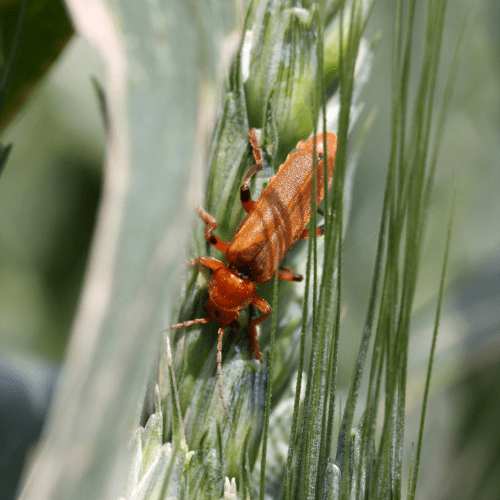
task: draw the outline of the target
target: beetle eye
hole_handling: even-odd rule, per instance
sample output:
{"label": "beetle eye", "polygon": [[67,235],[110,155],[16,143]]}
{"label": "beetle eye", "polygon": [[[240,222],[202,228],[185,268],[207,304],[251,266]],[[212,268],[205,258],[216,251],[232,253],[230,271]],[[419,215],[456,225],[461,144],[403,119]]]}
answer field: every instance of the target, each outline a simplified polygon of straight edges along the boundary
{"label": "beetle eye", "polygon": [[245,266],[241,266],[237,268],[238,276],[243,278],[247,278],[250,279],[252,275],[252,273],[250,269],[246,264]]}

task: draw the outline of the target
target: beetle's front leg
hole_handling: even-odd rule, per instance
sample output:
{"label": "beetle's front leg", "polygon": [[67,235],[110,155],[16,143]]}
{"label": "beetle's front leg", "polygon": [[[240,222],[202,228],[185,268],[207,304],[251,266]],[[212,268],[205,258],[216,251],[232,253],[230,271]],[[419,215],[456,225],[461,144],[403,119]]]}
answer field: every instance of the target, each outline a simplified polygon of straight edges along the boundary
{"label": "beetle's front leg", "polygon": [[200,207],[199,206],[198,212],[200,217],[207,225],[205,229],[205,239],[213,246],[220,251],[225,254],[229,246],[230,245],[219,238],[211,232],[218,227],[218,225],[214,217],[209,214]]}
{"label": "beetle's front leg", "polygon": [[203,266],[208,268],[214,271],[218,269],[227,267],[227,265],[220,261],[214,258],[205,256],[200,256],[196,259],[190,259],[189,263],[194,266]]}
{"label": "beetle's front leg", "polygon": [[251,304],[264,313],[264,315],[253,319],[250,323],[248,329],[248,333],[250,337],[251,347],[255,358],[262,362],[262,356],[258,342],[258,334],[256,326],[267,318],[272,310],[269,304],[263,299],[257,295],[252,300]]}

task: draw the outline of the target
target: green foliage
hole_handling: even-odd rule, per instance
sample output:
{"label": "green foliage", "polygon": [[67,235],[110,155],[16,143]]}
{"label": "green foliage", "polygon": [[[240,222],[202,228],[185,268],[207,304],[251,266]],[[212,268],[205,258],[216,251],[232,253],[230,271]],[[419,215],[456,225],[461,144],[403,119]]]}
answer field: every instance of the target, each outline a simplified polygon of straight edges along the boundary
{"label": "green foliage", "polygon": [[[71,12],[81,34],[97,44],[107,75],[105,88],[109,119],[105,189],[85,284],[74,325],[72,339],[44,433],[26,475],[22,498],[115,499],[121,495],[131,437],[139,424],[146,383],[153,366],[165,320],[164,315],[178,285],[180,250],[189,237],[187,230],[191,214],[186,200],[189,172],[194,160],[199,86],[209,90],[214,84],[214,73],[207,47],[215,47],[224,29],[221,25],[222,14],[208,0],[204,2],[131,2],[95,3],[96,9],[88,9],[88,2],[71,2]],[[165,445],[162,462],[169,462],[168,468],[158,471],[162,479],[178,477],[180,464],[184,465],[185,457],[169,458],[185,452],[174,445],[170,452]],[[198,56],[204,64],[200,71]]]}
{"label": "green foliage", "polygon": [[[63,3],[58,0],[38,1],[17,0],[13,2],[4,2],[0,8],[0,24],[2,32],[0,50],[2,60],[12,52],[16,54],[15,60],[7,64],[6,70],[9,79],[12,78],[10,93],[8,99],[2,95],[0,109],[4,108],[0,122],[1,131],[25,103],[62,51],[73,34],[73,28]],[[2,79],[2,90],[4,87],[5,79],[5,73]],[[18,23],[18,19],[22,19],[22,23]]]}
{"label": "green foliage", "polygon": [[[339,54],[321,57],[324,50],[319,10],[313,5],[309,10],[291,9],[286,5],[262,2],[250,8],[245,27],[253,26],[248,79],[242,84],[242,69],[246,46],[242,45],[232,68],[227,100],[212,149],[212,172],[206,204],[220,222],[220,234],[230,238],[241,216],[237,191],[250,164],[245,138],[246,126],[260,126],[267,160],[275,170],[285,149],[311,131],[329,78],[310,78],[310,74],[339,75],[340,103],[338,110],[338,147],[334,183],[325,208],[325,228],[324,245],[312,237],[309,243],[302,321],[292,313],[293,297],[280,298],[272,320],[280,325],[275,349],[270,350],[270,371],[276,362],[276,379],[282,388],[298,373],[293,407],[283,391],[266,402],[271,411],[269,429],[265,419],[263,450],[258,452],[254,481],[260,473],[260,488],[253,484],[254,494],[260,491],[260,498],[374,498],[401,497],[404,436],[406,378],[410,321],[422,243],[439,142],[429,160],[429,143],[445,3],[429,4],[425,53],[412,119],[407,120],[409,72],[415,2],[404,8],[400,2],[396,15],[394,76],[393,139],[370,302],[352,380],[337,439],[334,430],[337,389],[338,340],[341,328],[342,241],[346,195],[344,188],[348,176],[348,150],[350,123],[358,116],[353,105],[362,33],[371,5],[366,3],[341,4],[325,49],[330,48],[332,37],[339,41]],[[215,326],[191,327],[189,334],[177,333],[177,346],[183,345],[184,352],[206,352],[212,371],[205,371],[201,379],[211,381],[211,392],[186,394],[194,385],[181,382],[201,377],[199,358],[178,362],[183,412],[190,406],[186,430],[190,447],[196,448],[201,436],[211,436],[210,442],[217,443],[225,475],[231,478],[237,463],[243,464],[239,491],[249,495],[246,470],[255,462],[246,460],[247,446],[254,455],[261,442],[250,431],[262,421],[262,415],[234,412],[241,407],[239,387],[252,387],[251,378],[237,385],[230,368],[246,357],[244,335],[225,343],[223,381],[238,437],[233,439],[215,396],[215,347]],[[200,282],[192,278],[184,296],[191,298],[183,304],[180,321],[202,316],[206,294],[199,292]],[[359,427],[354,427],[355,412],[373,331],[374,335],[366,401]],[[297,352],[297,342],[291,343],[287,331],[300,332],[299,358],[281,355],[280,342],[289,342]],[[311,342],[305,394],[300,398],[307,336]],[[194,435],[192,411],[201,415],[198,400],[211,401],[209,409],[198,419]],[[201,240],[203,233],[200,225],[194,252],[212,252]],[[419,450],[411,480],[410,495],[414,495],[418,476]],[[291,428],[287,458],[274,450],[287,442],[286,428]],[[262,325],[262,342],[265,346],[269,325]],[[324,127],[330,105],[323,100]],[[378,409],[384,400],[384,413],[378,424]],[[444,109],[436,137],[440,138],[445,113]],[[331,69],[331,59],[339,61],[338,72]],[[290,130],[291,116],[300,126]],[[219,414],[217,426],[212,423],[213,414]],[[445,262],[439,304],[443,294]],[[382,433],[378,439],[375,434],[379,424]],[[250,359],[243,364],[259,367]],[[283,54],[294,54],[286,63]],[[289,369],[298,361],[298,372]],[[409,17],[402,25],[402,11]],[[231,444],[245,439],[245,446]],[[279,367],[289,368],[286,376]],[[222,492],[223,479],[217,479]],[[245,398],[256,398],[251,392]],[[226,163],[231,156],[236,162]]]}
{"label": "green foliage", "polygon": [[[242,491],[259,491],[257,475],[260,470],[260,498],[282,488],[285,471],[285,487],[291,492],[290,460],[285,468],[286,457],[273,451],[297,440],[296,434],[288,435],[291,422],[297,430],[301,377],[305,356],[305,336],[313,321],[312,366],[308,380],[296,472],[296,495],[305,489],[316,490],[317,476],[320,443],[323,439],[322,420],[326,422],[325,403],[329,386],[325,383],[331,326],[324,318],[333,318],[333,275],[337,272],[333,256],[340,240],[342,212],[337,202],[326,213],[325,258],[320,266],[316,256],[323,243],[310,239],[309,255],[314,250],[314,266],[308,265],[304,298],[293,284],[280,284],[280,292],[272,323],[278,323],[278,334],[274,352],[275,374],[272,378],[273,400],[267,399],[267,407],[271,409],[269,428],[264,427],[264,439],[273,461],[264,465],[265,450],[260,449],[264,416],[262,412],[267,371],[254,360],[247,348],[245,311],[241,316],[243,327],[235,339],[227,331],[223,349],[223,383],[226,402],[231,412],[237,435],[233,438],[217,392],[215,368],[217,324],[190,326],[188,332],[179,329],[173,334],[175,339],[174,371],[177,375],[181,413],[185,415],[186,440],[190,451],[209,446],[212,456],[219,456],[222,474],[215,479],[221,492],[225,476],[240,478]],[[252,162],[247,136],[248,127],[253,124],[262,129],[261,144],[264,150],[268,176],[273,174],[284,159],[282,151],[311,134],[321,102],[322,89],[333,82],[315,76],[324,74],[323,59],[329,59],[329,76],[335,55],[324,54],[317,6],[289,9],[286,4],[261,2],[257,7],[253,4],[246,19],[244,40],[232,66],[223,108],[211,149],[211,169],[205,206],[219,223],[218,235],[229,240],[241,218],[239,187]],[[343,21],[333,16],[332,31],[348,52],[349,64],[345,69],[346,74],[357,75],[361,67],[366,73],[371,62],[366,42],[363,56],[358,59],[358,68],[354,68],[367,11],[356,4]],[[205,316],[204,307],[207,299],[206,276],[194,269],[181,294],[179,322]],[[346,152],[344,144],[344,159],[337,162],[333,196],[329,196],[330,202],[350,197],[343,190],[345,174],[352,176],[352,167],[346,169]],[[351,75],[349,97],[342,97],[341,113],[348,111],[339,126],[339,135],[347,139],[349,112],[358,110],[351,98],[356,84]],[[321,110],[329,129],[336,129],[339,98],[338,91]],[[204,240],[203,224],[199,222],[191,255],[218,255]],[[174,400],[169,394],[170,383],[163,383],[162,398],[165,402],[166,420],[175,413]],[[324,268],[320,296],[312,292],[313,309],[310,313],[310,289],[312,281],[317,291],[320,268]],[[271,327],[269,321],[262,324],[260,344],[267,346]],[[281,113],[306,113],[307,121],[295,117],[293,123],[304,127],[289,127],[292,118]],[[213,488],[213,483],[198,481],[198,494],[208,498],[206,487]],[[295,398],[287,396],[292,378],[299,380]],[[258,292],[270,301],[270,286],[260,286]],[[291,411],[289,418],[280,420],[279,411],[286,407]],[[307,40],[303,40],[304,22],[308,23]],[[287,259],[287,264],[301,256],[292,253]],[[322,446],[321,457],[327,456],[327,447]],[[270,60],[282,61],[278,65],[266,64]],[[314,70],[304,71],[304,61]],[[297,54],[290,59],[284,59],[284,54]],[[271,43],[275,34],[281,43]],[[278,87],[270,86],[270,81],[278,81]],[[248,474],[256,465],[252,480]],[[291,446],[289,458],[297,451]],[[287,72],[280,71],[286,61]],[[299,370],[295,369],[300,358]]]}
{"label": "green foliage", "polygon": [[[9,54],[6,62],[4,64],[4,54],[6,51],[4,39],[4,34],[0,32],[0,53],[3,57],[0,61],[0,117],[2,117],[9,92],[14,69],[18,56],[21,39],[22,31],[25,15],[26,2],[22,0],[17,18],[14,31],[11,28],[10,45],[7,49]],[[12,144],[4,146],[0,144],[0,175],[2,172],[9,155],[12,148]],[[0,23],[0,31],[3,27]]]}
{"label": "green foliage", "polygon": [[[89,346],[82,357],[66,366],[64,385],[54,407],[47,434],[26,489],[25,498],[100,498],[123,495],[127,500],[173,498],[277,498],[294,499],[401,498],[408,349],[412,308],[439,142],[429,160],[433,108],[446,1],[428,2],[426,42],[413,113],[408,119],[408,92],[415,1],[399,2],[395,20],[393,134],[371,295],[347,399],[343,408],[338,393],[339,338],[342,331],[342,253],[357,146],[351,148],[353,124],[360,116],[359,91],[370,68],[374,46],[362,38],[372,1],[303,1],[300,7],[287,1],[253,0],[246,15],[242,41],[231,67],[208,160],[210,171],[203,207],[221,224],[216,233],[228,241],[243,216],[238,191],[252,160],[246,131],[253,126],[260,128],[265,167],[253,184],[255,198],[298,140],[320,130],[337,130],[338,146],[334,182],[324,201],[325,237],[313,236],[306,245],[299,243],[286,259],[286,265],[306,261],[305,290],[292,283],[259,285],[259,294],[273,304],[273,318],[263,323],[259,340],[266,363],[262,365],[252,358],[245,330],[251,311],[242,312],[240,330],[235,336],[226,332],[222,351],[224,396],[237,432],[233,437],[216,388],[217,325],[210,322],[163,334],[154,406],[144,428],[137,429],[128,455],[126,447],[130,429],[138,426],[138,410],[155,351],[162,312],[176,280],[180,256],[172,250],[172,240],[183,243],[187,217],[182,203],[188,174],[180,166],[188,162],[194,140],[197,64],[193,54],[200,56],[203,78],[212,73],[211,52],[224,29],[204,30],[217,24],[211,2],[185,6],[172,1],[161,13],[138,9],[135,3],[120,3],[128,62],[141,62],[128,86],[107,88],[110,113],[110,175],[123,174],[102,218],[88,289],[103,295],[85,294],[74,340]],[[176,322],[205,317],[207,275],[193,268],[184,280],[177,304]],[[192,237],[191,255],[217,255],[204,239],[203,222],[197,221]],[[420,455],[418,450],[409,488],[409,497],[415,497]],[[359,397],[363,373],[369,372],[366,398]],[[124,456],[128,456],[125,486],[120,489]],[[125,69],[110,57],[109,65],[119,73]],[[158,99],[147,99],[146,86]],[[69,459],[83,449],[79,462]],[[439,302],[444,290],[444,263]],[[317,224],[314,210],[310,227]],[[164,214],[177,213],[175,220]],[[439,319],[438,309],[433,347]]]}

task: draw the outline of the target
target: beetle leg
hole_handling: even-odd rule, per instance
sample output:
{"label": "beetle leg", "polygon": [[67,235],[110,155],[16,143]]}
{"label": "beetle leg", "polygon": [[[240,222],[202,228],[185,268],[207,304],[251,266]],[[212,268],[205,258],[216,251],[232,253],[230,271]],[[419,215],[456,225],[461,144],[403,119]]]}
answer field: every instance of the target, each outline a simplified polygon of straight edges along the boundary
{"label": "beetle leg", "polygon": [[202,219],[207,225],[205,229],[205,235],[206,241],[213,245],[217,249],[223,253],[226,253],[229,245],[211,232],[219,226],[214,218],[200,207],[198,208],[199,215]]}
{"label": "beetle leg", "polygon": [[214,258],[205,256],[200,256],[196,259],[194,259],[190,260],[190,264],[194,266],[204,266],[209,268],[215,271],[216,269],[227,267],[227,265],[220,261]]}
{"label": "beetle leg", "polygon": [[[309,239],[310,237],[310,231],[309,229],[305,229],[301,234],[299,237],[301,239]],[[324,225],[321,225],[316,227],[316,235],[318,236],[322,236],[324,233]]]}
{"label": "beetle leg", "polygon": [[246,212],[248,213],[254,208],[254,201],[252,200],[249,185],[250,179],[255,173],[263,168],[263,160],[262,153],[256,133],[256,129],[250,129],[248,134],[254,157],[256,163],[251,167],[245,177],[240,190],[240,197],[242,205]]}
{"label": "beetle leg", "polygon": [[254,206],[254,202],[251,197],[250,189],[249,185],[250,179],[257,171],[262,169],[261,165],[256,164],[252,166],[245,177],[245,178],[240,189],[240,199],[244,210],[248,213],[253,210]]}
{"label": "beetle leg", "polygon": [[[324,233],[324,228],[325,230],[324,224],[319,225],[321,226],[317,226],[316,231],[316,235],[321,237]],[[301,235],[298,237],[301,239],[308,239],[310,236],[310,231],[309,229],[305,229]],[[324,212],[321,208],[317,208],[317,212],[322,216],[324,216]]]}
{"label": "beetle leg", "polygon": [[248,329],[248,333],[250,337],[251,347],[255,358],[262,362],[262,356],[258,342],[258,333],[256,328],[257,324],[265,320],[269,315],[272,309],[266,301],[259,296],[257,294],[252,300],[251,304],[264,313],[264,315],[253,319],[250,323]]}
{"label": "beetle leg", "polygon": [[210,320],[209,316],[208,318],[201,318],[193,320],[188,321],[170,326],[170,327],[165,329],[165,331],[177,329],[194,325],[202,323],[203,324],[204,324],[210,321]]}
{"label": "beetle leg", "polygon": [[294,272],[292,269],[285,267],[279,270],[278,271],[278,279],[286,281],[290,281],[299,282],[303,280],[303,276]]}

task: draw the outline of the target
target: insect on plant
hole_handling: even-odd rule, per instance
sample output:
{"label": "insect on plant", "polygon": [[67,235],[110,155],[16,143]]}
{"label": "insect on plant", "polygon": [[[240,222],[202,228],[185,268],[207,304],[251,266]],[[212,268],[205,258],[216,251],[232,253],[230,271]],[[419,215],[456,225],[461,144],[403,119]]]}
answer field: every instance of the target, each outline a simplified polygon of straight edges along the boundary
{"label": "insect on plant", "polygon": [[[199,215],[206,224],[205,240],[225,255],[227,264],[209,256],[201,256],[189,262],[193,265],[207,267],[213,271],[208,286],[209,298],[205,307],[209,317],[196,319],[171,326],[172,330],[214,320],[220,327],[218,331],[217,360],[218,385],[223,408],[234,434],[234,427],[223,397],[221,362],[222,341],[225,328],[230,327],[237,332],[239,312],[251,304],[264,314],[252,319],[248,327],[251,348],[255,358],[262,362],[262,356],[258,343],[257,325],[266,319],[272,310],[269,304],[257,294],[255,282],[261,284],[268,282],[276,274],[276,268],[297,240],[309,238],[310,232],[306,227],[311,217],[311,205],[314,147],[316,151],[316,177],[317,181],[316,206],[322,201],[324,190],[324,134],[318,134],[305,142],[300,141],[273,177],[256,202],[252,201],[249,184],[252,176],[263,167],[263,157],[255,129],[251,129],[248,134],[255,162],[246,175],[240,189],[241,203],[247,214],[229,244],[212,233],[218,226],[215,219],[200,207]],[[337,143],[336,134],[329,131],[326,135],[328,188],[332,182]],[[289,281],[302,281],[303,277],[287,267],[278,270],[278,279]],[[315,229],[318,236],[323,234],[324,228],[320,226]]]}

